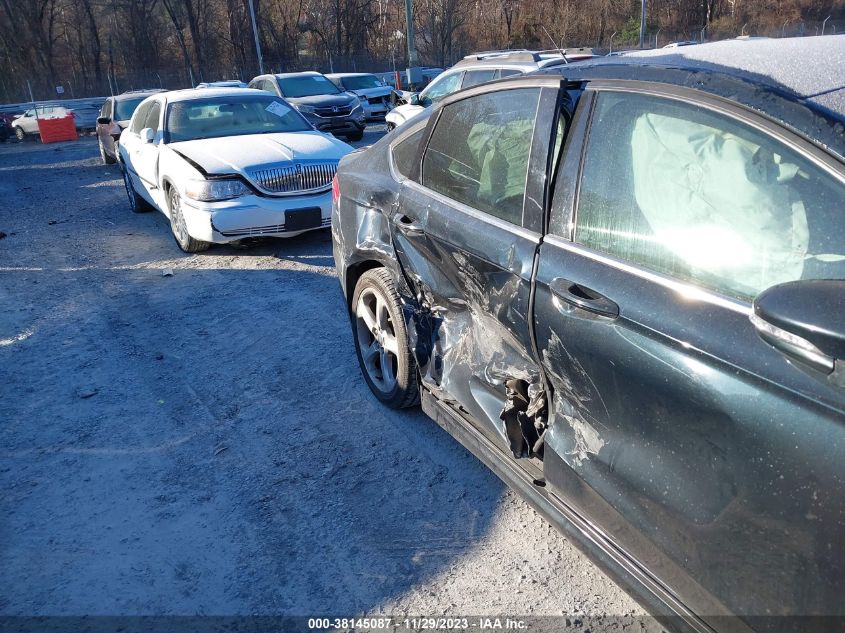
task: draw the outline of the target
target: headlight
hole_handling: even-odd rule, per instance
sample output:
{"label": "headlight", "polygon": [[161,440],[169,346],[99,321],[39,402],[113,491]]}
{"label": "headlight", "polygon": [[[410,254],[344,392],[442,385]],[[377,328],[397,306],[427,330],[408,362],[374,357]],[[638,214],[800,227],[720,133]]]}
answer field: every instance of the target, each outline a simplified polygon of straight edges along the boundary
{"label": "headlight", "polygon": [[185,195],[189,198],[200,201],[220,201],[235,198],[247,194],[250,190],[243,182],[238,179],[222,179],[220,180],[190,180],[186,183],[185,190]]}
{"label": "headlight", "polygon": [[301,113],[305,114],[309,114],[314,113],[315,109],[315,107],[314,106],[306,105],[297,105],[295,106]]}
{"label": "headlight", "polygon": [[356,97],[357,98],[354,98],[350,104],[352,109],[353,110],[354,110],[361,107],[361,103],[360,99]]}

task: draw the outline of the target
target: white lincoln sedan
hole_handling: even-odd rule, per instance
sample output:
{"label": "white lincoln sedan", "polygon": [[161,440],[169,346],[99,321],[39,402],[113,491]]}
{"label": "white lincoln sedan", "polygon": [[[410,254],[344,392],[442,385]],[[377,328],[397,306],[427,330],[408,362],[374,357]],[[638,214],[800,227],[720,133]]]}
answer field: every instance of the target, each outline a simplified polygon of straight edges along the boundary
{"label": "white lincoln sedan", "polygon": [[171,228],[178,245],[186,252],[204,251],[213,243],[224,243],[257,236],[285,237],[331,225],[331,184],[339,160],[353,148],[332,136],[316,131],[305,118],[281,98],[263,91],[244,89],[206,89],[164,92],[148,98],[138,106],[119,143],[125,185],[132,211],[141,212],[155,207],[170,219]]}

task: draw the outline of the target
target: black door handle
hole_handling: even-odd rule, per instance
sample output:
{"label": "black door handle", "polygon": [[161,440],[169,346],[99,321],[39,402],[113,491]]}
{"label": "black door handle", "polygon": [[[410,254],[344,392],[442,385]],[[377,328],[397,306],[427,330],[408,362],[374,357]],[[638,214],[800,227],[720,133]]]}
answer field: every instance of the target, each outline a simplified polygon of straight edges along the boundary
{"label": "black door handle", "polygon": [[410,236],[422,235],[424,232],[421,226],[420,226],[412,219],[401,212],[395,214],[393,219],[396,226],[403,234]]}
{"label": "black door handle", "polygon": [[566,303],[575,307],[604,317],[615,318],[619,317],[619,307],[616,303],[604,296],[588,288],[566,279],[554,278],[550,285],[552,293]]}

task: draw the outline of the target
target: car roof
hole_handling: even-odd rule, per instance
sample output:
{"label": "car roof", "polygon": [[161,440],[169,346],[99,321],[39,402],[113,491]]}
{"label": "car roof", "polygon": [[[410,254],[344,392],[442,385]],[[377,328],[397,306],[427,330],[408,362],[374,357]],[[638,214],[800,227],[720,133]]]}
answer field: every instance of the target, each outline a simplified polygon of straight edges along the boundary
{"label": "car roof", "polygon": [[245,95],[255,95],[272,96],[268,92],[255,89],[245,88],[216,87],[206,88],[187,89],[170,91],[163,94],[169,103],[201,99],[205,99],[218,96],[222,97],[231,96],[241,97]]}
{"label": "car roof", "polygon": [[542,74],[559,73],[570,81],[605,79],[627,79],[670,84],[693,88],[728,99],[776,119],[804,135],[828,147],[841,157],[845,157],[845,34],[784,39],[730,40],[675,48],[638,51],[622,56],[597,58],[538,71]]}
{"label": "car roof", "polygon": [[329,78],[343,78],[362,77],[375,76],[375,73],[334,73],[325,75],[325,76]]}
{"label": "car roof", "polygon": [[315,71],[301,71],[303,72],[283,73],[279,73],[272,75],[280,79],[300,77],[309,76],[324,76],[320,73]]}
{"label": "car roof", "polygon": [[[605,65],[644,66],[659,66],[731,76],[786,93],[817,108],[823,109],[845,122],[845,34],[782,39],[734,39],[675,48],[631,52],[620,58],[601,58],[580,62],[571,69]],[[561,72],[569,74],[564,66]]]}
{"label": "car roof", "polygon": [[167,91],[163,89],[151,89],[147,90],[137,90],[127,91],[118,95],[111,97],[113,100],[118,101],[140,97],[144,97],[165,92]]}

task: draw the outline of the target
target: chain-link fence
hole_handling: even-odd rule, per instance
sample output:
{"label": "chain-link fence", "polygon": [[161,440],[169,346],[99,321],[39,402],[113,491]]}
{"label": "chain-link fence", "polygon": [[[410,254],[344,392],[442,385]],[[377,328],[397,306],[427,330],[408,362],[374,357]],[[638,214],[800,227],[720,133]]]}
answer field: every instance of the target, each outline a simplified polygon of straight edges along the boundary
{"label": "chain-link fence", "polygon": [[[72,62],[57,66],[55,80],[36,76],[12,79],[0,69],[0,103],[19,103],[35,101],[59,101],[85,97],[102,97],[131,90],[156,88],[169,89],[189,88],[203,81],[237,79],[247,82],[258,74],[258,67],[241,68],[210,65],[201,76],[187,65],[176,60],[172,64],[163,68],[119,68],[110,66],[102,68],[99,76],[81,78]],[[264,58],[265,73],[294,72],[313,70],[324,72],[386,72],[405,69],[407,63],[405,51],[397,51],[388,57],[367,52],[350,55],[329,55],[324,52],[300,51],[296,57],[285,59]],[[740,36],[787,37],[808,36],[822,34],[845,33],[845,18],[814,22],[785,22],[780,26],[761,31],[752,31],[745,26],[686,32],[669,32],[658,28],[647,31],[646,48],[659,48],[673,42],[686,41],[710,41]],[[638,47],[638,38],[631,34],[626,41],[621,34],[606,34],[604,41],[584,42],[563,42],[566,47],[585,46],[594,47],[599,54]],[[471,52],[456,45],[443,66],[448,66]],[[421,64],[440,68],[440,60],[428,59],[421,49]]]}

